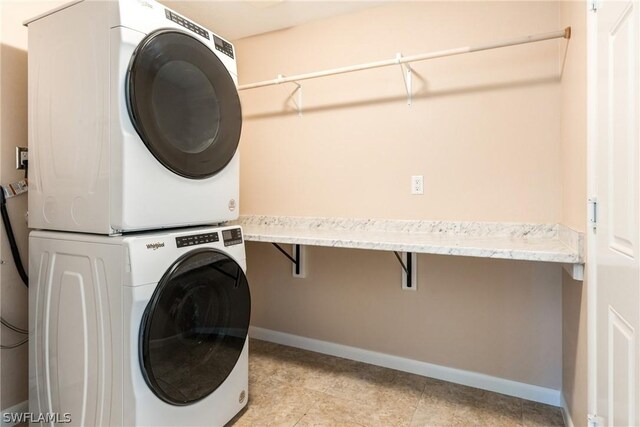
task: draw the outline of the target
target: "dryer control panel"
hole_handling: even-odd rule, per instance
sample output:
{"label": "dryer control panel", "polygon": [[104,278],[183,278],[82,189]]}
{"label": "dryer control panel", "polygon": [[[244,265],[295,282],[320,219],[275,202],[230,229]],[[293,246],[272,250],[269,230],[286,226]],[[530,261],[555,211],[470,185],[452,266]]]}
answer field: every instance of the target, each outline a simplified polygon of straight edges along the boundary
{"label": "dryer control panel", "polygon": [[208,233],[193,235],[184,236],[176,237],[176,244],[178,248],[203,244],[207,243],[218,242],[219,238],[217,231],[212,233]]}
{"label": "dryer control panel", "polygon": [[217,50],[223,53],[232,58],[234,58],[233,49],[232,45],[228,42],[214,35],[213,37],[216,50]]}
{"label": "dryer control panel", "polygon": [[165,9],[166,18],[180,25],[201,36],[209,40],[210,40],[209,32],[205,29],[180,16],[173,12],[167,9]]}

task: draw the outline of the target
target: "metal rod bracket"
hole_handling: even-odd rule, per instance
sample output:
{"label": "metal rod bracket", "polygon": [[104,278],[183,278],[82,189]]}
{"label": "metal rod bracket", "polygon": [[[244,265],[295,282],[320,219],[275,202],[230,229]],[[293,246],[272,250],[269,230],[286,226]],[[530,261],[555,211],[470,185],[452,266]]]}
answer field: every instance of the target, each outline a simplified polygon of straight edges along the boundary
{"label": "metal rod bracket", "polygon": [[298,113],[298,116],[302,116],[302,99],[303,93],[302,86],[299,82],[295,81],[286,81],[286,76],[282,75],[283,74],[278,74],[276,80],[278,84],[285,83],[291,83],[296,86],[296,87],[287,99],[292,101],[295,106]]}
{"label": "metal rod bracket", "polygon": [[413,70],[409,63],[405,63],[401,62],[402,57],[402,53],[396,53],[396,60],[401,67],[402,75],[407,96],[407,105],[410,106],[412,105],[412,74]]}

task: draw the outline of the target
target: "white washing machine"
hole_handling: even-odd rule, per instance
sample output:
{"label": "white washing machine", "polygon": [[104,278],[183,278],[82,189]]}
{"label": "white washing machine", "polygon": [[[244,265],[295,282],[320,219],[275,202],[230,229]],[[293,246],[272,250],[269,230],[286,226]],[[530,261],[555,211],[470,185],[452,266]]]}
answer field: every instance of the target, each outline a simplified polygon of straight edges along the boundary
{"label": "white washing machine", "polygon": [[29,306],[30,410],[36,418],[58,413],[58,419],[71,418],[71,425],[94,426],[183,426],[192,425],[223,426],[246,405],[248,396],[248,331],[250,316],[250,293],[245,274],[245,254],[241,228],[233,227],[199,228],[182,231],[148,232],[125,236],[107,236],[34,230],[30,236],[30,271]]}
{"label": "white washing machine", "polygon": [[219,223],[238,218],[239,160],[237,149],[241,130],[241,108],[237,91],[237,72],[234,45],[153,0],[86,1],[73,2],[25,22],[29,29],[29,224],[30,228],[108,234],[131,231]]}

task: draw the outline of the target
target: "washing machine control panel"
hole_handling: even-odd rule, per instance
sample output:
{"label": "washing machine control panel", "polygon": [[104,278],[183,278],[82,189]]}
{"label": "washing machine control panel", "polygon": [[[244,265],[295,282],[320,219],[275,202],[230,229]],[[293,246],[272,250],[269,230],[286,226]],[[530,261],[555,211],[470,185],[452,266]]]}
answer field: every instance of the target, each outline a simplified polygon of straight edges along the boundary
{"label": "washing machine control panel", "polygon": [[[166,18],[180,25],[201,36],[209,40],[210,40],[209,32],[205,29],[178,15],[167,9],[165,9]],[[216,44],[217,47],[217,41]]]}
{"label": "washing machine control panel", "polygon": [[242,243],[242,234],[240,228],[236,228],[232,229],[223,230],[222,232],[224,244],[225,247],[228,246],[240,244]]}
{"label": "washing machine control panel", "polygon": [[189,246],[193,246],[207,243],[218,242],[219,240],[219,236],[217,232],[208,233],[193,235],[184,236],[176,237],[176,243],[178,248]]}

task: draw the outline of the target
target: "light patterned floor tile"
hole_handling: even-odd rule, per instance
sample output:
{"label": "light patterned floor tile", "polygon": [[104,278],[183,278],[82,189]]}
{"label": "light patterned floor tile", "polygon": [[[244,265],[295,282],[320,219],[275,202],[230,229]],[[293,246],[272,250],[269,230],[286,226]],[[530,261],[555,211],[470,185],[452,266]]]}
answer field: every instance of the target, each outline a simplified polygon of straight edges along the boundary
{"label": "light patterned floor tile", "polygon": [[408,426],[411,419],[412,414],[400,409],[395,409],[347,400],[328,395],[324,395],[320,400],[309,409],[296,426],[297,427],[344,426],[362,426],[381,427],[392,426],[397,427]]}
{"label": "light patterned floor tile", "polygon": [[321,398],[320,393],[287,384],[274,379],[256,382],[249,390],[249,401],[246,409],[228,424],[235,426],[294,426],[315,403]]}
{"label": "light patterned floor tile", "polygon": [[532,402],[524,402],[523,407],[523,423],[525,427],[549,427],[564,426],[564,421],[561,409],[553,406]]}
{"label": "light patterned floor tile", "polygon": [[564,426],[561,411],[557,408],[494,393],[358,362],[257,340],[250,340],[250,371],[249,402],[247,408],[228,425],[236,427],[289,426],[301,427],[314,426],[353,426],[390,427],[403,426],[424,427],[470,427],[475,426],[498,427],[551,427]]}

